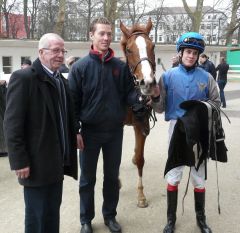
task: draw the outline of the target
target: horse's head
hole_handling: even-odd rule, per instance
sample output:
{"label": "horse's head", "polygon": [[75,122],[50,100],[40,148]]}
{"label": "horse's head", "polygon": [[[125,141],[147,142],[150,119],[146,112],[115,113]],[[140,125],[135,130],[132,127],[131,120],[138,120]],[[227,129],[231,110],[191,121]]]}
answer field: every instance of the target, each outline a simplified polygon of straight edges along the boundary
{"label": "horse's head", "polygon": [[141,26],[143,25],[136,24],[131,28],[126,28],[121,21],[120,24],[120,28],[123,34],[121,41],[121,45],[123,50],[129,67],[132,75],[135,79],[136,83],[138,84],[143,95],[151,95],[153,92],[153,88],[156,84],[155,75],[155,69],[156,67],[154,49],[154,44],[149,37],[150,32],[152,27],[152,23],[150,17],[146,26]]}

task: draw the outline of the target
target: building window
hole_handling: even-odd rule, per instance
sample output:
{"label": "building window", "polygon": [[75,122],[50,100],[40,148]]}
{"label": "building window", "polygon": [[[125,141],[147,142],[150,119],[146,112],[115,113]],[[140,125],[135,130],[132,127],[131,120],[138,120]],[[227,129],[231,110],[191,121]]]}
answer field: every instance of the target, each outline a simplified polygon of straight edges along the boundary
{"label": "building window", "polygon": [[205,29],[205,25],[203,24],[201,24],[201,29]]}
{"label": "building window", "polygon": [[211,17],[212,16],[208,15],[208,19],[211,19]]}
{"label": "building window", "polygon": [[207,24],[207,29],[211,29],[211,24]]}
{"label": "building window", "polygon": [[12,72],[12,57],[8,57],[4,56],[2,58],[3,72],[6,74],[11,74]]}
{"label": "building window", "polygon": [[160,34],[158,39],[160,43],[161,41],[162,43],[162,36]]}
{"label": "building window", "polygon": [[213,24],[213,29],[217,29],[218,28],[218,24]]}
{"label": "building window", "polygon": [[216,42],[216,36],[212,36],[212,41]]}

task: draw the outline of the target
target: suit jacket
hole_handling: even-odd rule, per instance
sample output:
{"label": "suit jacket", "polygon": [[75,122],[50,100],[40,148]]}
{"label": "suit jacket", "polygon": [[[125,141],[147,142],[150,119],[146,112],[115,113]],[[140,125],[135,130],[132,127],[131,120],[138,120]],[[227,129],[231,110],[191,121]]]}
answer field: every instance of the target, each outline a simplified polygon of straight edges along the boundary
{"label": "suit jacket", "polygon": [[63,180],[63,175],[65,174],[77,179],[77,157],[76,136],[74,126],[74,119],[73,106],[68,86],[67,81],[62,77],[66,91],[66,97],[68,106],[69,132],[69,151],[70,165],[64,166],[63,157],[61,149],[61,141],[59,133],[58,94],[57,88],[53,82],[44,71],[39,59],[37,59],[31,67],[14,72],[11,77],[8,87],[6,109],[4,123],[4,127],[9,153],[9,158],[11,169],[16,170],[21,169],[30,165],[30,177],[26,179],[19,179],[20,184],[27,186],[40,186],[49,184]]}

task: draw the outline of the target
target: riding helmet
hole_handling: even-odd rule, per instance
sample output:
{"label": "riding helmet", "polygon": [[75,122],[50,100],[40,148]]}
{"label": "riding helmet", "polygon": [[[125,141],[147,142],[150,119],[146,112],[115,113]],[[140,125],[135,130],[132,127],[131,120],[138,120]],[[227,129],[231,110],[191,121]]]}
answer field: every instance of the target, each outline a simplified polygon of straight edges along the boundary
{"label": "riding helmet", "polygon": [[178,39],[176,46],[177,50],[178,53],[182,48],[190,48],[197,49],[199,52],[199,54],[204,52],[205,47],[205,43],[203,38],[199,33],[195,32],[188,32],[184,34]]}

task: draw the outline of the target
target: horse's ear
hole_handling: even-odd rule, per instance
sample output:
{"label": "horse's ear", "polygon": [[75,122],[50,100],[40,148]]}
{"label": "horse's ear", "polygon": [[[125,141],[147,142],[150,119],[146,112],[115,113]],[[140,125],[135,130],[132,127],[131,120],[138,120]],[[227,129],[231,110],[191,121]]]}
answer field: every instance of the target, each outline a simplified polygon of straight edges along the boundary
{"label": "horse's ear", "polygon": [[120,28],[123,33],[126,37],[129,37],[130,36],[130,32],[129,31],[124,25],[120,19]]}
{"label": "horse's ear", "polygon": [[151,30],[153,25],[152,24],[151,18],[149,17],[146,27],[146,31],[148,35],[149,35],[149,34]]}

